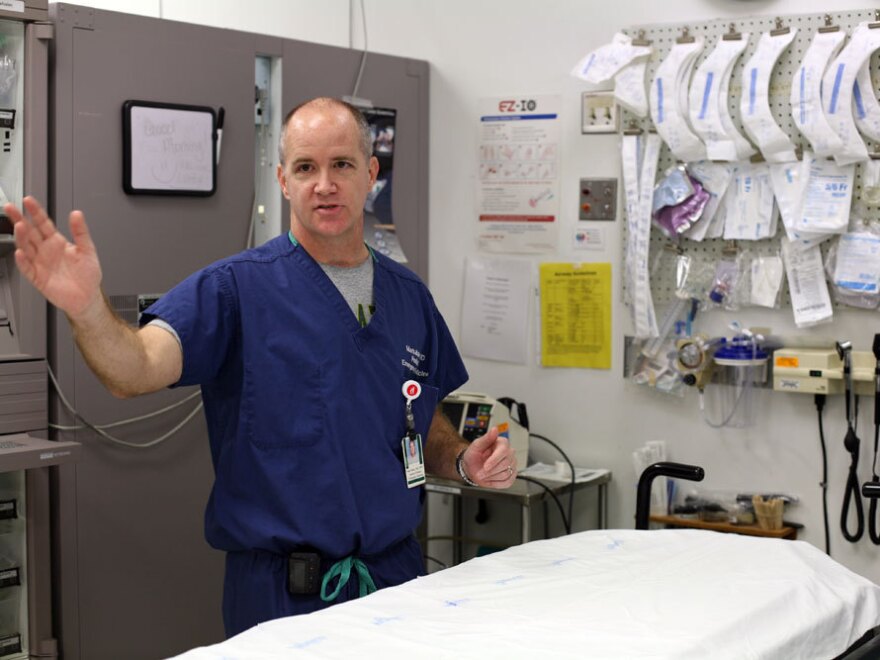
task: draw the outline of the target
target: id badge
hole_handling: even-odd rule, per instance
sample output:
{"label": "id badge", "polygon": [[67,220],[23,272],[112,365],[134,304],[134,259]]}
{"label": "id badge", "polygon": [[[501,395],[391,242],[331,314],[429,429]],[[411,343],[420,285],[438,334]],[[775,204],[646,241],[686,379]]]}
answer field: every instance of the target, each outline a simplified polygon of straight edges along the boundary
{"label": "id badge", "polygon": [[408,488],[413,488],[424,484],[426,481],[421,434],[405,435],[401,442],[406,481]]}

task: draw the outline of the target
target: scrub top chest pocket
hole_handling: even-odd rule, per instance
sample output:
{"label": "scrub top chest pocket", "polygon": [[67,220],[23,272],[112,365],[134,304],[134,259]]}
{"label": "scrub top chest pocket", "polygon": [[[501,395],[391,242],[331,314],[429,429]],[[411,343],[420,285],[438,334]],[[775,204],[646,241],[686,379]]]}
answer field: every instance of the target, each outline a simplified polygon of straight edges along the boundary
{"label": "scrub top chest pocket", "polygon": [[[294,360],[278,360],[271,363],[255,364],[245,368],[245,399],[244,403],[249,437],[253,445],[262,449],[280,450],[310,447],[321,441],[326,430],[326,404],[324,394],[324,370],[318,361]],[[265,411],[257,416],[256,410]]]}

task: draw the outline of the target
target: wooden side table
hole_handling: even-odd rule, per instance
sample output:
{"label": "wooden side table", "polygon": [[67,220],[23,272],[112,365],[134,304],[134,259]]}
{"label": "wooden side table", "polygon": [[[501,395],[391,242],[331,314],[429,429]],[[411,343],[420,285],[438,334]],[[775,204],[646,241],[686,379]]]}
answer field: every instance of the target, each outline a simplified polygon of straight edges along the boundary
{"label": "wooden side table", "polygon": [[651,515],[648,520],[671,527],[702,529],[721,532],[764,537],[797,540],[797,528],[785,526],[777,530],[764,530],[756,524],[733,524],[725,522],[709,522],[696,519],[683,518],[678,516],[660,515]]}

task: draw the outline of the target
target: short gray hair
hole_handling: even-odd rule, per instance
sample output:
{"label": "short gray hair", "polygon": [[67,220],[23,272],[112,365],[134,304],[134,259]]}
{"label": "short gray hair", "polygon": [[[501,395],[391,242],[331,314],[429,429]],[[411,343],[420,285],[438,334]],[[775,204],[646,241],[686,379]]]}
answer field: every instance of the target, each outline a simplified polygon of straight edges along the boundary
{"label": "short gray hair", "polygon": [[373,138],[371,128],[364,114],[355,106],[342,100],[330,97],[317,97],[300,104],[295,107],[286,115],[282,124],[278,146],[279,163],[284,166],[285,156],[285,146],[287,130],[290,121],[299,110],[312,105],[341,107],[347,110],[355,122],[360,136],[360,148],[368,162],[373,154]]}

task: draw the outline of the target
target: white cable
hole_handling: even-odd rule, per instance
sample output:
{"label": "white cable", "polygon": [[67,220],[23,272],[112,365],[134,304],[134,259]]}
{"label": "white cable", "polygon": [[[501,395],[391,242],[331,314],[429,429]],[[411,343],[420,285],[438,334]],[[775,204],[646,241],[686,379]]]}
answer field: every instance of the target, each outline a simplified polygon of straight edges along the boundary
{"label": "white cable", "polygon": [[367,28],[364,6],[364,0],[360,0],[364,39],[364,46],[359,70],[352,94],[352,97],[356,99],[359,89],[365,65],[365,63],[368,51]]}
{"label": "white cable", "polygon": [[[197,391],[175,403],[150,413],[130,418],[107,424],[93,425],[96,428],[105,430],[135,423],[169,412],[200,396],[200,391]],[[71,426],[53,425],[53,429],[65,431],[76,431],[91,427],[84,425]]]}
{"label": "white cable", "polygon": [[353,49],[353,30],[354,10],[353,12],[354,4],[354,0],[349,0],[349,46],[348,44],[349,49]]}
{"label": "white cable", "polygon": [[[105,432],[102,428],[108,428],[152,417],[172,409],[190,400],[200,393],[196,392],[180,402],[151,413],[101,427],[92,424],[82,417],[70,403],[64,395],[51,368],[47,364],[48,375],[62,403],[75,418],[81,420],[84,425],[111,443],[137,449],[150,448],[163,442],[179,431],[186,424],[202,409],[203,405],[201,401],[195,407],[183,420],[170,430],[161,436],[145,443],[134,443],[119,439]],[[49,423],[50,428],[63,431],[72,429]],[[74,431],[83,427],[73,427]]]}
{"label": "white cable", "polygon": [[[200,396],[200,391],[196,391],[177,402],[152,412],[111,423],[92,426],[99,429],[108,429],[126,425],[152,418],[168,412],[181,406],[195,398]],[[76,411],[72,409],[63,394],[51,367],[47,364],[47,369],[52,383],[65,405],[76,415]],[[81,426],[56,426],[55,428],[66,431],[75,430],[80,430],[87,427],[83,425]]]}

